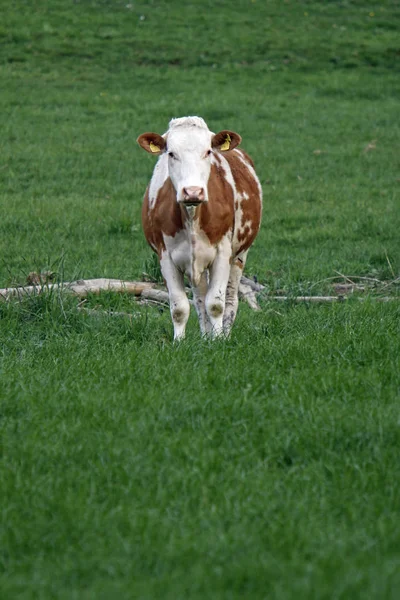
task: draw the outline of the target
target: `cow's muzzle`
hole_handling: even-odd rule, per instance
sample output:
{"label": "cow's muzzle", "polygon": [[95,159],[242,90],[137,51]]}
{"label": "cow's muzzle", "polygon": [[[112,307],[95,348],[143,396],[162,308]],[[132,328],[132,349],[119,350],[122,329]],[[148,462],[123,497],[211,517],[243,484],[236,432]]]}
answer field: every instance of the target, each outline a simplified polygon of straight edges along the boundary
{"label": "cow's muzzle", "polygon": [[189,187],[183,188],[182,194],[181,201],[185,206],[196,206],[200,204],[206,200],[204,190],[202,187],[191,186]]}

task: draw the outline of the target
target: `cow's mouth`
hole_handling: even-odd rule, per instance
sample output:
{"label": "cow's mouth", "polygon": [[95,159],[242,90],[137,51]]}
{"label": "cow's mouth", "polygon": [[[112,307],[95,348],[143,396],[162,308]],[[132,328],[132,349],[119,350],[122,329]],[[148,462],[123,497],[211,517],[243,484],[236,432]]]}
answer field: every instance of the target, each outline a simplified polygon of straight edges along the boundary
{"label": "cow's mouth", "polygon": [[204,199],[191,198],[189,199],[183,199],[182,203],[187,207],[196,206],[197,206],[203,203],[204,201]]}

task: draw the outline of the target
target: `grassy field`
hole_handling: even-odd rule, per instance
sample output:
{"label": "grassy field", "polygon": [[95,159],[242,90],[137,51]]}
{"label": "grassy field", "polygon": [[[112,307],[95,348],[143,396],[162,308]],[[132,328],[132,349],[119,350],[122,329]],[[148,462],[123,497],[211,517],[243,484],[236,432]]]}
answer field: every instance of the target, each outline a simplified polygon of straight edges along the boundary
{"label": "grassy field", "polygon": [[[242,305],[230,340],[211,343],[200,338],[193,314],[184,343],[173,345],[169,312],[135,305],[129,296],[90,298],[88,303],[133,312],[133,319],[98,318],[76,311],[76,301],[56,293],[0,306],[0,597],[6,599],[252,599],[398,599],[400,594],[400,302],[378,303],[374,289],[364,299],[329,306],[284,304],[263,300],[260,314]],[[140,226],[141,199],[155,162],[134,143],[143,130],[165,131],[170,118],[197,113],[215,130],[230,128],[242,134],[244,147],[254,158],[264,191],[264,224],[247,260],[247,275],[254,275],[272,291],[285,289],[289,295],[332,293],[332,279],[339,273],[392,283],[400,274],[399,42],[400,6],[398,1],[193,0],[7,2],[0,0],[0,287],[25,283],[28,272],[52,269],[60,280],[95,277],[137,278],[156,268]],[[384,294],[399,297],[398,283],[384,287]]]}

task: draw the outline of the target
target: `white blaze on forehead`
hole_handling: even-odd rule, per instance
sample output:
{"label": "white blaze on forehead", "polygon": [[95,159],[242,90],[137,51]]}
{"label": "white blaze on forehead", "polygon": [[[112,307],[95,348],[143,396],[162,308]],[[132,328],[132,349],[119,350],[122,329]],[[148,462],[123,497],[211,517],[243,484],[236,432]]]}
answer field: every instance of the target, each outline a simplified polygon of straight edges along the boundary
{"label": "white blaze on forehead", "polygon": [[180,159],[182,154],[192,153],[196,154],[199,159],[207,150],[211,148],[211,134],[208,130],[196,128],[189,128],[183,127],[174,129],[167,134],[167,152],[172,151],[178,153]]}
{"label": "white blaze on forehead", "polygon": [[198,151],[199,157],[206,150],[210,148],[212,134],[209,130],[204,120],[199,117],[183,117],[185,118],[172,119],[169,125],[169,129],[166,135],[168,151],[185,152],[189,151],[191,152]]}
{"label": "white blaze on forehead", "polygon": [[190,187],[198,187],[203,189],[205,200],[207,200],[207,189],[211,166],[210,157],[207,156],[207,152],[211,147],[211,141],[212,135],[203,119],[199,117],[184,117],[186,118],[173,119],[170,123],[169,130],[165,135],[167,142],[167,153],[173,153],[173,157],[169,158],[168,163],[169,175],[177,193],[177,199],[181,201],[184,194],[184,189]]}
{"label": "white blaze on forehead", "polygon": [[[209,170],[202,162],[201,156],[210,148],[212,133],[203,119],[196,116],[190,116],[170,120],[168,131],[162,135],[167,141],[168,151],[173,151],[182,158],[187,163],[180,176],[178,172],[176,177],[171,177],[175,186],[176,184],[174,179],[188,180],[193,179],[192,183],[186,183],[181,187],[188,187],[192,185],[205,188],[205,192],[207,197],[207,183],[209,175]],[[149,195],[149,210],[153,210],[157,197],[158,193],[169,176],[170,177],[168,155],[163,153],[156,164],[150,184]],[[173,171],[182,171],[177,165],[171,165]],[[181,190],[176,189],[179,194]]]}

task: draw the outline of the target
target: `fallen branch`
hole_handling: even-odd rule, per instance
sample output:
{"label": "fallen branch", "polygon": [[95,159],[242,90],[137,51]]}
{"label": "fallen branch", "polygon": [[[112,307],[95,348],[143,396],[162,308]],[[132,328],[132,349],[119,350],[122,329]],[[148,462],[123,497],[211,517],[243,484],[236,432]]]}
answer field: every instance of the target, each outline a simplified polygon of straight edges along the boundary
{"label": "fallen branch", "polygon": [[[299,303],[303,302],[320,303],[327,303],[344,302],[349,300],[350,296],[342,296],[295,296],[294,297],[288,296],[264,296],[265,299],[269,300],[285,302],[294,302]],[[373,299],[374,301],[381,302],[400,301],[400,296],[385,297],[375,296],[368,297]],[[361,302],[369,299],[365,297],[356,297],[357,300]]]}
{"label": "fallen branch", "polygon": [[336,270],[334,271],[341,277],[345,279],[351,283],[355,283],[351,280],[357,279],[360,280],[369,281],[377,283],[381,283],[380,279],[364,276],[360,276],[354,275],[348,276],[350,275],[345,275]]}
{"label": "fallen branch", "polygon": [[238,294],[240,299],[246,301],[253,310],[257,311],[261,310],[256,297],[256,293],[249,285],[245,284],[241,281],[239,285]]}
{"label": "fallen branch", "polygon": [[[0,300],[6,301],[12,298],[26,296],[32,296],[55,291],[64,291],[85,299],[90,294],[98,294],[103,291],[108,291],[131,294],[137,296],[141,296],[144,292],[148,295],[142,295],[152,299],[161,299],[165,302],[165,296],[159,296],[154,283],[146,282],[124,281],[122,280],[102,278],[98,279],[80,280],[73,282],[25,286],[0,289]],[[154,294],[148,294],[151,292],[157,292]],[[166,294],[166,292],[161,292],[161,294]]]}
{"label": "fallen branch", "polygon": [[248,286],[253,290],[256,292],[261,292],[266,287],[257,282],[242,275],[241,280],[241,284],[247,285]]}
{"label": "fallen branch", "polygon": [[169,305],[169,296],[167,291],[156,289],[148,288],[150,289],[145,289],[141,292],[140,297],[144,299],[150,300],[153,302],[167,306]]}
{"label": "fallen branch", "polygon": [[395,279],[387,282],[383,285],[382,284],[381,290],[388,287],[392,285],[396,285],[396,284],[400,283],[400,277],[399,277]]}
{"label": "fallen branch", "polygon": [[[104,291],[108,291],[131,294],[138,298],[139,302],[150,303],[165,307],[169,307],[169,299],[168,292],[151,282],[129,281],[114,279],[102,278],[98,279],[80,280],[74,282],[54,283],[44,283],[40,285],[32,285],[0,289],[0,301],[7,301],[13,298],[20,299],[25,296],[33,296],[53,292],[62,292],[70,293],[80,298],[85,298],[90,294],[98,294]],[[349,295],[321,296],[295,296],[279,295],[271,296],[263,294],[265,300],[284,302],[334,303],[348,300]],[[248,278],[242,277],[239,287],[239,298],[247,302],[252,309],[256,311],[261,310],[257,300],[257,295],[266,288]],[[379,302],[400,301],[400,296],[372,296],[375,301]],[[363,288],[353,283],[342,284],[342,291],[347,292]],[[126,313],[105,312],[105,314],[120,316],[130,316]],[[81,310],[92,313],[93,309],[79,308]],[[366,301],[365,297],[357,297],[357,301]],[[369,279],[360,277],[358,279]]]}

